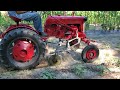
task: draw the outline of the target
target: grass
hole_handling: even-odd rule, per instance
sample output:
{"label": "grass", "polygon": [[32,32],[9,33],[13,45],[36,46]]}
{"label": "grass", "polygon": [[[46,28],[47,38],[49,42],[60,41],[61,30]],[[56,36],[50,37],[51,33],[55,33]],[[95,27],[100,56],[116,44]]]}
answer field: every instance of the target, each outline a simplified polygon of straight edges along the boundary
{"label": "grass", "polygon": [[98,74],[100,75],[104,75],[105,73],[109,72],[109,69],[106,67],[102,65],[97,65],[95,69],[98,70]]}
{"label": "grass", "polygon": [[117,42],[116,48],[120,49],[120,41],[118,44]]}
{"label": "grass", "polygon": [[6,79],[8,78],[12,79],[16,78],[17,79],[23,79],[21,78],[25,79],[23,78],[30,79],[28,78],[41,79],[55,79],[55,75],[56,75],[55,71],[47,68],[45,70],[39,73],[38,71],[36,74],[33,74],[34,70],[27,70],[13,71],[5,72],[0,74],[0,78],[4,79],[2,78]]}
{"label": "grass", "polygon": [[[92,64],[94,65],[90,64],[86,65],[84,64],[80,64],[76,63],[78,64],[74,64],[71,69],[72,73],[73,73],[81,78],[87,78],[89,76],[90,77],[96,75],[100,75],[100,76],[104,75],[104,74],[109,72],[109,69],[103,65],[98,64],[100,65],[96,65]],[[87,74],[88,74],[88,75],[87,76]]]}
{"label": "grass", "polygon": [[72,73],[73,73],[81,78],[85,77],[84,76],[84,73],[88,71],[87,68],[84,68],[86,67],[81,64],[76,64],[74,65],[73,65],[71,69]]}
{"label": "grass", "polygon": [[55,75],[54,71],[50,69],[47,69],[41,73],[40,76],[41,79],[55,79]]}
{"label": "grass", "polygon": [[11,71],[9,72],[5,72],[0,74],[0,78],[5,79],[10,78],[8,77],[13,77],[15,75],[16,71]]}
{"label": "grass", "polygon": [[120,67],[120,60],[117,61],[117,66]]}

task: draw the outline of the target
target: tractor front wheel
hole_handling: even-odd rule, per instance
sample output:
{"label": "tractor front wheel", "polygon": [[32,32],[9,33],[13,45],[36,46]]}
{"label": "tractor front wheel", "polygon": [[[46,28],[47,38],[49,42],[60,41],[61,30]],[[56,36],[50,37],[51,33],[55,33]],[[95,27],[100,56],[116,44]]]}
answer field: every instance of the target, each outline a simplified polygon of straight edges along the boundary
{"label": "tractor front wheel", "polygon": [[90,63],[97,59],[99,55],[99,48],[98,50],[97,46],[93,45],[89,45],[87,46],[83,49],[83,50],[81,54],[82,60],[87,63]]}

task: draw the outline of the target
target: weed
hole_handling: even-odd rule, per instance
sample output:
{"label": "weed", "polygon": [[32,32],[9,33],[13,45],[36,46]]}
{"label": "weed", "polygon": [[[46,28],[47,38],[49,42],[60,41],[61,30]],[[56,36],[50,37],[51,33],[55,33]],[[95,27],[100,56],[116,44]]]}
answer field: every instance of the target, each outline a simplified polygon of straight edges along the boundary
{"label": "weed", "polygon": [[117,43],[116,48],[119,48],[120,50],[120,43]]}
{"label": "weed", "polygon": [[41,73],[40,77],[43,79],[55,79],[55,74],[52,70],[48,69],[47,69]]}
{"label": "weed", "polygon": [[73,65],[71,69],[71,71],[77,75],[82,78],[84,73],[84,71],[85,73],[87,69],[82,65],[80,64],[75,64],[77,65]]}

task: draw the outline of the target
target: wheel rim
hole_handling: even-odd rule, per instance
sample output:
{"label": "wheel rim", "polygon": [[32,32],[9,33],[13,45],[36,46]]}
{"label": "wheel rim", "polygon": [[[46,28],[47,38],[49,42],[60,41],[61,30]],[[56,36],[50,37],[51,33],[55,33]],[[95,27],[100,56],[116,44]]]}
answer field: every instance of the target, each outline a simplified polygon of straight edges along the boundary
{"label": "wheel rim", "polygon": [[96,50],[92,49],[90,50],[88,50],[86,54],[86,57],[88,60],[92,60],[96,58],[97,56]]}
{"label": "wheel rim", "polygon": [[12,54],[13,52],[13,57],[16,61],[20,61],[25,62],[31,60],[32,60],[32,58],[34,54],[34,49],[33,44],[27,41],[23,40],[18,40],[20,41],[17,41],[13,47]]}
{"label": "wheel rim", "polygon": [[38,51],[38,47],[37,49],[36,45],[32,40],[24,38],[20,38],[22,39],[17,39],[12,41],[8,46],[8,50],[7,53],[9,54],[7,54],[10,59],[16,62],[25,63],[23,62],[28,62],[33,60],[34,57],[35,59],[38,55],[37,56]]}

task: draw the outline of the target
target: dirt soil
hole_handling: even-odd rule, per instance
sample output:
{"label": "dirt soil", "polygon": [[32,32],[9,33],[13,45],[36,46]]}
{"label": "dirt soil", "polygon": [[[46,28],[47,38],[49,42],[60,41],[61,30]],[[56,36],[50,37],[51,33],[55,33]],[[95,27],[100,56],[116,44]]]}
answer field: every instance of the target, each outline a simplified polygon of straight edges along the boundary
{"label": "dirt soil", "polygon": [[[118,34],[109,34],[105,35],[88,35],[89,38],[97,41],[93,44],[97,45],[100,51],[100,54],[97,60],[96,60],[92,63],[84,63],[81,58],[81,52],[85,46],[85,44],[83,43],[81,43],[80,48],[76,50],[72,50],[68,52],[63,52],[59,53],[60,58],[59,59],[61,60],[61,64],[59,65],[49,66],[47,60],[43,60],[35,69],[29,70],[11,70],[7,68],[4,67],[2,63],[0,63],[0,79],[120,79],[120,35]],[[49,42],[48,47],[49,51],[47,52],[49,53],[55,50],[55,47],[57,47],[57,44],[50,44]],[[59,39],[52,38],[48,41],[57,42],[58,40]],[[60,50],[64,50],[65,49],[64,46],[60,48]],[[49,58],[48,60],[50,60]]]}

